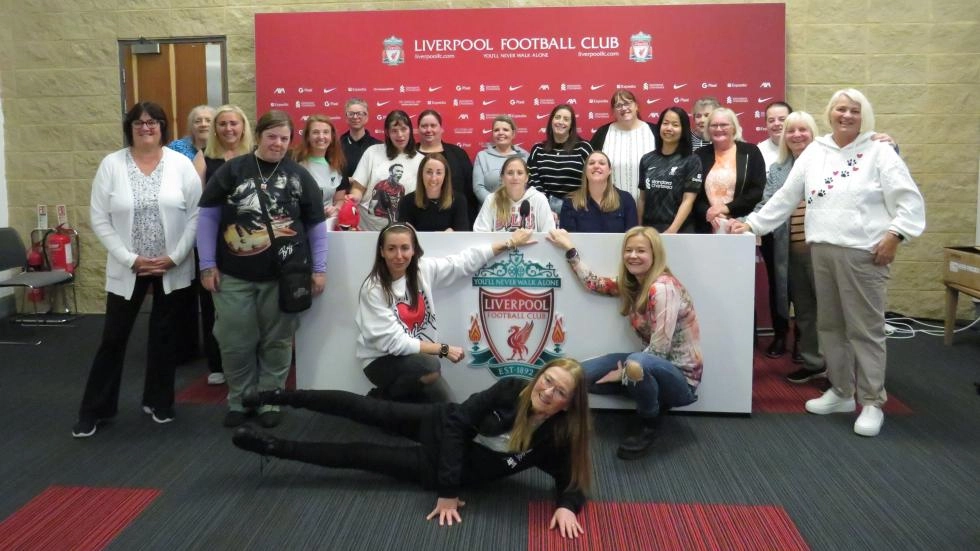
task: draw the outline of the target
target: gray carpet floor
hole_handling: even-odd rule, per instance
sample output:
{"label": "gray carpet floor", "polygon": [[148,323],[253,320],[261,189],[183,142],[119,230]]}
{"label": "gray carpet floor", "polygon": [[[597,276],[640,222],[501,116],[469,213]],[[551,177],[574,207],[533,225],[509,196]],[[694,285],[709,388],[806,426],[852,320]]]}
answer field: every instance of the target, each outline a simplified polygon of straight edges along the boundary
{"label": "gray carpet floor", "polygon": [[[90,439],[76,440],[69,435],[101,328],[101,316],[83,316],[69,327],[40,328],[41,347],[0,346],[0,434],[4,443],[0,461],[0,519],[7,518],[50,485],[158,488],[163,493],[108,545],[110,550],[172,549],[524,549],[528,546],[527,503],[550,499],[551,480],[541,472],[529,472],[486,487],[466,490],[462,524],[445,529],[423,519],[435,504],[434,494],[369,473],[333,470],[286,461],[271,461],[260,475],[258,458],[232,447],[229,430],[220,426],[225,409],[219,405],[178,405],[176,422],[157,426],[140,410],[146,318],[141,316],[128,352],[119,416]],[[879,438],[861,438],[852,433],[853,415],[757,414],[747,417],[673,414],[667,421],[656,452],[642,460],[626,463],[615,458],[615,447],[630,426],[631,416],[603,411],[595,415],[594,455],[596,484],[592,499],[600,501],[774,505],[784,508],[811,549],[980,549],[980,400],[973,382],[980,381],[980,333],[968,331],[951,347],[943,347],[941,338],[928,336],[889,341],[888,391],[914,410],[912,414],[888,416]],[[295,439],[394,441],[394,437],[341,420],[291,409],[276,434]],[[207,374],[203,359],[178,368],[178,389]],[[3,323],[3,333],[17,330]]]}

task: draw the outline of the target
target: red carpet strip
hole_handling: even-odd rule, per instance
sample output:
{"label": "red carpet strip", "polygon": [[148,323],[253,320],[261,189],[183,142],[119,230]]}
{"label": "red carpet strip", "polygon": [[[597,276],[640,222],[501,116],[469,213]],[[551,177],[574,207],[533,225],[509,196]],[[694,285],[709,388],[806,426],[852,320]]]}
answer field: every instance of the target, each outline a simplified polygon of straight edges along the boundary
{"label": "red carpet strip", "polygon": [[[791,348],[780,359],[767,358],[763,352],[768,345],[767,339],[761,339],[759,348],[755,351],[753,361],[753,412],[762,413],[805,413],[804,404],[807,400],[819,397],[829,387],[829,383],[825,378],[815,379],[803,384],[788,383],[784,377],[799,368],[798,364],[791,363]],[[882,410],[887,414],[910,414],[913,410],[890,393],[888,399]]]}
{"label": "red carpet strip", "polygon": [[529,506],[529,526],[528,549],[541,550],[694,551],[715,551],[720,550],[743,551],[788,551],[809,550],[808,546],[782,507],[740,505],[591,502],[579,516],[586,534],[576,539],[565,539],[555,530],[547,530],[555,506],[550,502],[531,502]]}
{"label": "red carpet strip", "polygon": [[91,551],[103,549],[162,492],[154,489],[129,489],[51,486],[5,520],[0,525],[0,548],[22,551],[50,551],[54,550]]}

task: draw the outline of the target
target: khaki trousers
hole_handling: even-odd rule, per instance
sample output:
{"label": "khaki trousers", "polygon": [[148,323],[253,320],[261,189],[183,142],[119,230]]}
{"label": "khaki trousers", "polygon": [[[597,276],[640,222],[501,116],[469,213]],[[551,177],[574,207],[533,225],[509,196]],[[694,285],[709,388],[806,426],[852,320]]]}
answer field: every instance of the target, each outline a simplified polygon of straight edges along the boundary
{"label": "khaki trousers", "polygon": [[873,265],[873,256],[869,251],[819,243],[810,245],[817,301],[817,321],[819,345],[826,361],[827,375],[835,392],[842,397],[854,397],[861,405],[882,406],[887,398],[884,386],[886,366],[886,352],[884,326],[887,284],[890,272],[890,267]]}

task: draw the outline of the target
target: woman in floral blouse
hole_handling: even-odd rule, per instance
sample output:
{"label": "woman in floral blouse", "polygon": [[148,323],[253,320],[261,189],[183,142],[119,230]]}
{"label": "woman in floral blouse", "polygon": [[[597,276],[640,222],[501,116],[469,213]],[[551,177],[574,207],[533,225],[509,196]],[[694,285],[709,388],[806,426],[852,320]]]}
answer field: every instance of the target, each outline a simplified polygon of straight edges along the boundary
{"label": "woman in floral blouse", "polygon": [[626,316],[643,344],[642,351],[630,353],[611,353],[582,362],[590,392],[598,394],[626,394],[636,401],[640,426],[623,441],[616,452],[621,459],[633,459],[641,457],[649,451],[656,437],[662,414],[671,408],[691,404],[697,399],[696,392],[703,370],[699,327],[692,299],[685,288],[667,267],[665,250],[659,233],[654,228],[637,226],[625,232],[619,276],[615,279],[596,275],[580,258],[567,232],[563,230],[551,230],[548,240],[565,251],[569,263],[588,291],[599,294],[620,297],[622,315]]}

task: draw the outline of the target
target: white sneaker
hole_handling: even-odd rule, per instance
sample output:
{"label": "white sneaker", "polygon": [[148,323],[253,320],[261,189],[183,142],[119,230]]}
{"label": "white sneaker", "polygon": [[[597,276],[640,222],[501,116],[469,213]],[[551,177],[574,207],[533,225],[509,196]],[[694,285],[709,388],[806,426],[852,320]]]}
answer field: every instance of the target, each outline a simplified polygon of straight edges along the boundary
{"label": "white sneaker", "polygon": [[855,411],[855,400],[852,398],[843,398],[836,394],[833,389],[829,389],[819,398],[808,400],[805,404],[805,409],[809,412],[814,414],[823,415],[833,413],[846,413]]}
{"label": "white sneaker", "polygon": [[208,375],[207,382],[208,385],[220,385],[225,384],[226,380],[224,374],[221,372],[215,372],[217,373],[212,373]]}
{"label": "white sneaker", "polygon": [[871,405],[863,406],[861,412],[854,424],[854,432],[862,436],[873,437],[878,435],[884,420],[884,415],[880,407]]}

